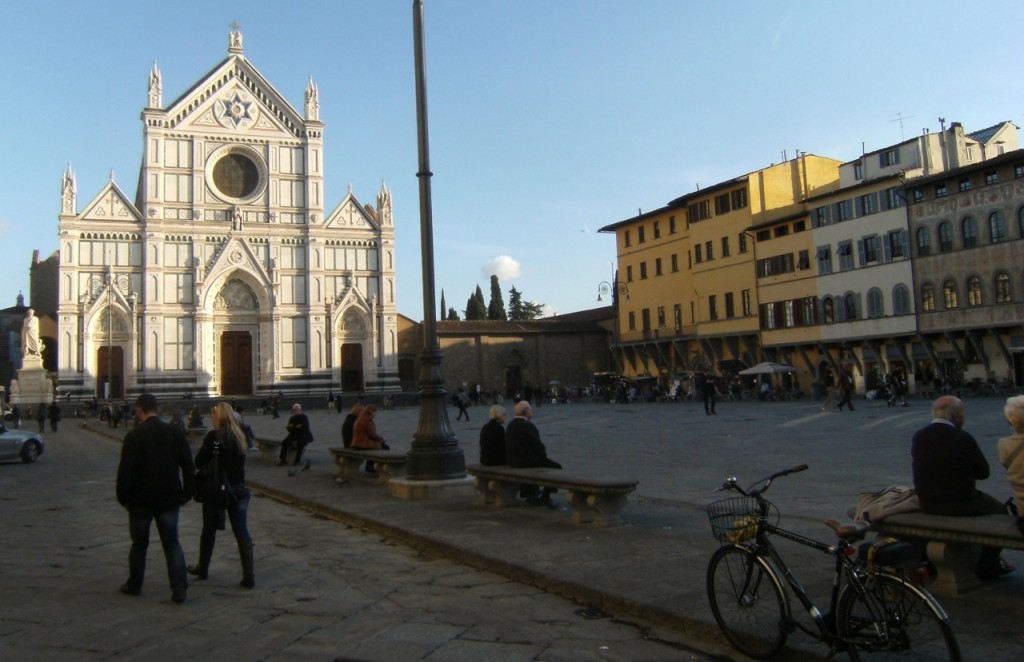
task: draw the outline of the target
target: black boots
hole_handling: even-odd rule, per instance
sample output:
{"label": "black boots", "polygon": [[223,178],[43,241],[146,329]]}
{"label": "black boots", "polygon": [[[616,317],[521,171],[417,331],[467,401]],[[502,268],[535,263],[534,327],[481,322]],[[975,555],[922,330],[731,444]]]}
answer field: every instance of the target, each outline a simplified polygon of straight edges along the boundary
{"label": "black boots", "polygon": [[208,571],[212,556],[214,544],[214,540],[208,540],[201,536],[200,543],[199,563],[194,566],[188,566],[187,571],[189,574],[195,576],[197,580],[206,580],[208,577]]}
{"label": "black boots", "polygon": [[238,546],[243,573],[243,577],[240,583],[241,586],[247,588],[254,588],[255,584],[254,573],[254,544],[251,540],[247,542],[239,542]]}

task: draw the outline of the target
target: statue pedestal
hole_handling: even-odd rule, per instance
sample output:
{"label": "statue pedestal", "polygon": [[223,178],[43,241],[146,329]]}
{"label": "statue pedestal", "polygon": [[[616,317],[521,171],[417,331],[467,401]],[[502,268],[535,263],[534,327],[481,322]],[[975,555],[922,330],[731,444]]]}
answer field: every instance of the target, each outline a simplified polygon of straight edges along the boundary
{"label": "statue pedestal", "polygon": [[41,357],[34,355],[23,357],[23,367],[18,370],[17,384],[11,383],[9,400],[11,404],[28,405],[37,405],[41,403],[50,404],[53,400],[53,386],[52,382],[43,366]]}

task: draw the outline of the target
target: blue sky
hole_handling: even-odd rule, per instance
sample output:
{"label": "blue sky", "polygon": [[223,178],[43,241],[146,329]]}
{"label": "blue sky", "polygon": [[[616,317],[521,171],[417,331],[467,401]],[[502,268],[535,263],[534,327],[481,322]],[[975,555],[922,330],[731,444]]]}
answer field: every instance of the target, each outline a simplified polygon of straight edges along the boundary
{"label": "blue sky", "polygon": [[[1010,1],[945,2],[693,2],[676,0],[424,0],[437,297],[461,312],[477,284],[487,297],[490,272],[555,314],[595,307],[598,283],[612,277],[615,238],[595,230],[694,190],[762,167],[800,151],[846,160],[938,127],[938,118],[962,122],[970,132],[1006,119],[1021,124],[1024,107],[1016,36],[1024,18],[1024,2]],[[392,191],[398,235],[399,312],[421,320],[422,308],[411,0],[250,1],[180,1],[6,2],[0,13],[0,155],[0,241],[5,248],[0,270],[0,307],[13,305],[19,289],[27,295],[32,250],[47,256],[56,249],[61,174],[70,161],[77,176],[80,208],[98,193],[110,175],[133,197],[141,155],[141,120],[149,72],[155,60],[162,71],[164,104],[176,98],[226,56],[230,22],[241,24],[246,56],[299,111],[309,76],[318,84],[325,131],[326,207],[339,203],[350,183],[357,198],[371,204],[383,179]]]}

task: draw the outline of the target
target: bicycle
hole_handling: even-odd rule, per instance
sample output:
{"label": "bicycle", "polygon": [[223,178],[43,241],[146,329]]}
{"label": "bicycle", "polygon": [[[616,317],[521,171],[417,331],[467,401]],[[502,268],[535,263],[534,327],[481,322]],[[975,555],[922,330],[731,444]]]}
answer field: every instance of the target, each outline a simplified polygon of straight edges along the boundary
{"label": "bicycle", "polygon": [[[797,629],[830,646],[829,660],[843,652],[852,660],[881,659],[961,660],[960,649],[945,610],[922,585],[929,575],[925,564],[915,560],[915,550],[908,542],[861,543],[869,527],[863,523],[843,524],[831,519],[825,523],[837,533],[837,541],[830,545],[778,527],[779,510],[763,496],[775,479],[808,469],[805,464],[772,474],[744,490],[733,476],[715,491],[734,491],[741,495],[714,502],[707,507],[712,532],[722,544],[710,559],[706,576],[708,599],[716,622],[733,647],[754,659],[767,659],[781,652],[789,634]],[[814,603],[774,545],[770,536],[782,538],[833,556],[834,572],[828,609],[825,613]],[[813,628],[796,621],[790,608],[790,592],[795,595],[814,623]]]}

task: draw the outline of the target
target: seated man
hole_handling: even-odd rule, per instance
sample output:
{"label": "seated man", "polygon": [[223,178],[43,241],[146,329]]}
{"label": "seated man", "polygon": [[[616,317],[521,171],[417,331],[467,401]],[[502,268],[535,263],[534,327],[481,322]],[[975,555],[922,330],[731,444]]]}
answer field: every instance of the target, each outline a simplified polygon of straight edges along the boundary
{"label": "seated man", "polygon": [[[541,441],[538,429],[532,422],[532,407],[528,400],[521,400],[514,408],[515,417],[507,426],[505,433],[506,453],[508,466],[521,468],[546,467],[561,469],[561,464],[548,459],[545,447]],[[546,487],[538,497],[538,486],[525,486],[520,490],[530,505],[545,505],[551,508],[556,508],[549,495],[555,490]]]}
{"label": "seated man", "polygon": [[997,446],[999,462],[1006,468],[1009,480],[1014,491],[1018,517],[1017,524],[1024,533],[1024,394],[1006,399],[1004,414],[1011,426],[1013,432],[1011,436],[1000,439]]}
{"label": "seated man", "polygon": [[[914,485],[921,510],[926,513],[951,516],[972,516],[1005,513],[1004,505],[993,497],[976,489],[974,481],[990,477],[990,469],[988,463],[972,435],[962,429],[965,418],[964,405],[960,399],[949,395],[938,398],[933,405],[933,421],[914,434],[912,441],[912,460]],[[994,547],[983,547],[975,571],[981,580],[993,579],[1014,570],[1000,557],[1001,549]]]}

